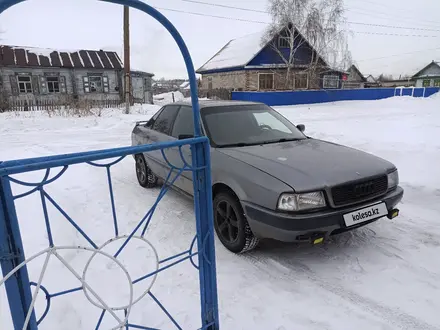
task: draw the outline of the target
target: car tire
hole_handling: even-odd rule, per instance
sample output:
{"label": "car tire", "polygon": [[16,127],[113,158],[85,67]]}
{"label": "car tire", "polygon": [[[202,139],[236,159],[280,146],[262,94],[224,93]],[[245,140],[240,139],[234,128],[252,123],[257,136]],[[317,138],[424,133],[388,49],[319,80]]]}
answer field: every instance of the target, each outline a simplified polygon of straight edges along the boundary
{"label": "car tire", "polygon": [[135,158],[136,166],[135,164],[136,174],[137,178],[140,185],[145,188],[152,188],[156,186],[157,184],[158,179],[153,173],[149,167],[143,155],[136,155]]}
{"label": "car tire", "polygon": [[213,202],[214,214],[214,227],[217,235],[222,244],[230,251],[236,253],[243,253],[253,249],[259,244],[259,239],[255,237],[247,221],[240,203],[236,197],[229,193],[225,192],[221,192],[216,195]]}

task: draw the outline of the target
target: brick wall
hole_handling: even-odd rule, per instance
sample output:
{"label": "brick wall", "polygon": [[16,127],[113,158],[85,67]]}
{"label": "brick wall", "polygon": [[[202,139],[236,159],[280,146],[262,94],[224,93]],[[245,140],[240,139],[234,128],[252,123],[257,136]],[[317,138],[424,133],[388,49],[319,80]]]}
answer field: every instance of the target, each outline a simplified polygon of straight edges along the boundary
{"label": "brick wall", "polygon": [[244,91],[246,75],[245,71],[236,71],[234,72],[217,73],[207,74],[203,74],[201,82],[201,89],[243,89]]}
{"label": "brick wall", "polygon": [[[233,89],[247,91],[259,91],[259,73],[269,73],[274,75],[274,90],[293,90],[294,84],[295,74],[303,70],[294,70],[291,72],[291,76],[288,82],[286,84],[287,75],[285,69],[272,70],[250,70],[230,72],[220,73],[204,74],[202,77],[201,89],[205,90],[214,89]],[[319,80],[317,76],[309,74],[309,78],[308,89],[319,89]]]}

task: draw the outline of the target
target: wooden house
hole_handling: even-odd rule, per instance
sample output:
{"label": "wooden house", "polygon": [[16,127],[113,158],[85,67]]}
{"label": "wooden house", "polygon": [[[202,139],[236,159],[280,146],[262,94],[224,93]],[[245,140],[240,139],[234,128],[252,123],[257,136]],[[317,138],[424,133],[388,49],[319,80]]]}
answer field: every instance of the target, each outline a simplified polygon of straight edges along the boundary
{"label": "wooden house", "polygon": [[348,73],[347,80],[343,82],[343,88],[346,89],[355,89],[364,88],[367,81],[367,80],[357,67],[353,65],[349,68]]}
{"label": "wooden house", "polygon": [[[201,88],[205,90],[224,89],[243,91],[300,90],[311,89],[332,89],[341,88],[343,72],[332,69],[295,27],[289,26],[272,38],[265,40],[265,30],[232,40],[225,45],[209,60],[196,71],[202,75],[202,84]],[[286,35],[286,29],[295,29],[295,41],[298,45],[290,71],[291,77],[286,74],[288,69],[284,59],[289,57],[290,48]],[[312,62],[316,63],[314,70],[310,70]]]}
{"label": "wooden house", "polygon": [[[31,104],[50,102],[56,104],[66,104],[70,102],[92,101],[96,103],[100,101],[112,101],[116,104],[124,100],[123,63],[116,52],[100,50],[89,50],[67,51],[3,45],[0,48],[0,94],[4,101],[10,103],[27,101]],[[148,88],[151,92],[151,75],[148,73],[149,80],[145,81],[150,86]]]}
{"label": "wooden house", "polygon": [[415,86],[418,87],[440,87],[440,62],[437,62],[433,61],[430,63],[425,67],[414,75],[411,79],[415,81]]}

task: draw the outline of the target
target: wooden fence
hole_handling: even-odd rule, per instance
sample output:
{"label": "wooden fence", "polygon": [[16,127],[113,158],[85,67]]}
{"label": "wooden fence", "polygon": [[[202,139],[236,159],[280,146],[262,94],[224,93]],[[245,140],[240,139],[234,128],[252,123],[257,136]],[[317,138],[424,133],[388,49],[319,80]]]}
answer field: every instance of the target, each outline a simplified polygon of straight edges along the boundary
{"label": "wooden fence", "polygon": [[51,111],[59,109],[80,109],[89,110],[95,108],[121,108],[125,106],[120,100],[86,100],[63,102],[56,100],[9,100],[7,106],[1,107],[0,111],[16,111]]}

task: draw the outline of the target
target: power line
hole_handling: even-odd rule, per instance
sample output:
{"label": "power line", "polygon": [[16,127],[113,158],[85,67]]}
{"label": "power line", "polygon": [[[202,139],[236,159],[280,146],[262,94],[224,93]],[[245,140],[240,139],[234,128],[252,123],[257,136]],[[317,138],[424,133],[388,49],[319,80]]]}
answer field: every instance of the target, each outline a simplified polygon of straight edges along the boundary
{"label": "power line", "polygon": [[367,23],[359,22],[347,21],[347,23],[355,25],[371,26],[378,27],[388,28],[397,29],[414,30],[423,31],[427,31],[440,32],[440,29],[432,29],[422,28],[412,27],[396,26],[380,24]]}
{"label": "power line", "polygon": [[191,0],[182,0],[180,1],[191,3],[206,5],[211,6],[219,7],[223,8],[239,10],[251,12],[261,13],[268,14],[268,12],[266,11],[259,10],[247,8],[238,7],[232,6],[224,5],[213,3],[209,3],[201,1]]}
{"label": "power line", "polygon": [[[402,21],[405,21],[404,24],[416,24],[427,27],[428,28],[439,28],[440,26],[439,25],[435,25],[435,26],[431,23],[424,23],[420,21],[415,22],[414,19],[396,16],[391,16],[387,13],[377,12],[372,12],[376,14],[374,14],[373,13],[364,11],[364,9],[348,8],[344,9],[347,11],[366,16],[371,17],[382,20],[386,20],[389,21],[390,19]],[[376,16],[379,14],[380,15],[385,15],[385,17]]]}
{"label": "power line", "polygon": [[[367,0],[363,0],[364,3],[367,3],[375,5],[381,6],[384,8],[389,9],[389,6],[388,6],[384,4],[371,1]],[[388,19],[390,17],[389,13],[385,13],[382,11],[380,11],[368,9],[367,11],[369,11],[373,13],[377,13],[382,15],[386,15]],[[410,20],[414,21],[414,18],[407,16],[402,16],[390,15],[392,16],[403,19]],[[408,10],[403,10],[400,8],[393,8],[393,12],[398,11],[404,13],[408,13]],[[433,21],[424,19],[424,23],[425,22],[437,25],[440,23],[437,21]],[[364,8],[360,8],[360,10],[365,10]],[[358,9],[359,11],[359,8],[355,8],[353,9]],[[427,24],[422,24],[425,25]]]}
{"label": "power line", "polygon": [[440,36],[434,35],[429,35],[411,34],[404,34],[386,33],[381,33],[362,31],[351,31],[357,34],[379,35],[388,36],[408,37],[413,37],[432,38],[439,38]]}
{"label": "power line", "polygon": [[175,12],[199,16],[216,18],[223,19],[240,21],[247,22],[262,24],[269,24],[271,23],[260,21],[252,20],[237,18],[222,16],[213,15],[202,13],[193,12],[180,10],[168,8],[158,7],[154,7],[154,8],[162,10]]}
{"label": "power line", "polygon": [[[181,10],[169,8],[159,7],[154,7],[157,9],[193,15],[205,17],[209,17],[221,19],[233,20],[267,25],[271,23],[269,22],[260,21],[238,18],[231,17],[216,15],[212,15],[203,13],[188,11]],[[385,36],[404,37],[413,37],[434,38],[439,38],[440,36],[434,35],[407,34],[385,33],[376,32],[358,31],[350,31],[357,34],[381,35]],[[188,1],[190,0],[185,0]]]}
{"label": "power line", "polygon": [[435,48],[420,50],[404,53],[396,54],[380,57],[365,59],[358,60],[355,62],[371,61],[375,60],[391,58],[392,57],[396,57],[413,54],[422,52],[426,52],[431,51],[440,50],[440,47]]}
{"label": "power line", "polygon": [[[248,8],[225,5],[215,3],[211,3],[198,0],[181,0],[179,1],[190,3],[198,4],[207,6],[211,6],[229,9],[238,10],[257,13],[270,14],[268,11],[259,10]],[[355,25],[360,25],[378,27],[384,28],[403,29],[412,30],[427,31],[440,32],[440,29],[433,29],[425,28],[411,27],[397,26],[381,24],[366,23],[364,22],[347,21],[347,23]]]}

